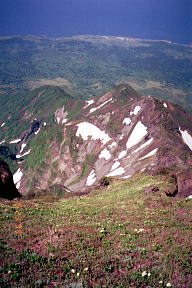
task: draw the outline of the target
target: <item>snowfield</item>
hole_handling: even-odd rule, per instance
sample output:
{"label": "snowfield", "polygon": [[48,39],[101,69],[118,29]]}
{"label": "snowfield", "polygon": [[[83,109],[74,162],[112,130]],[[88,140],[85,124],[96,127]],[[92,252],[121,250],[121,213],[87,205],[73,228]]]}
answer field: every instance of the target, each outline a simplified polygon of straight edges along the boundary
{"label": "snowfield", "polygon": [[103,145],[107,143],[107,142],[111,140],[111,138],[105,132],[101,130],[96,126],[90,123],[86,122],[82,122],[82,123],[77,124],[78,128],[76,134],[77,137],[81,136],[84,140],[88,140],[88,137],[90,137],[94,140],[98,140],[97,139],[101,140],[101,141]]}
{"label": "snowfield", "polygon": [[109,102],[113,100],[112,99],[111,97],[110,99],[106,101],[97,107],[90,109],[90,112],[88,113],[91,113],[99,109]]}
{"label": "snowfield", "polygon": [[109,177],[112,176],[110,177],[114,176],[118,176],[124,174],[126,172],[123,167],[120,167],[114,170],[105,176]]}
{"label": "snowfield", "polygon": [[88,100],[86,101],[87,105],[83,107],[85,108],[84,109],[93,104],[94,102],[94,100]]}
{"label": "snowfield", "polygon": [[143,137],[147,135],[148,131],[147,132],[147,127],[144,126],[141,122],[142,121],[139,121],[134,128],[126,144],[127,149],[128,149],[137,144],[143,139]]}
{"label": "snowfield", "polygon": [[14,139],[16,140],[12,140],[12,141],[8,143],[11,144],[17,143],[21,141],[21,139]]}
{"label": "snowfield", "polygon": [[90,186],[95,183],[96,179],[95,171],[93,170],[92,170],[89,175],[87,179],[86,184],[88,186]]}
{"label": "snowfield", "polygon": [[141,109],[141,107],[140,106],[136,106],[133,111],[130,112],[130,115],[135,115],[136,116]]}
{"label": "snowfield", "polygon": [[158,149],[159,148],[157,148],[153,150],[146,155],[139,159],[140,160],[150,157],[156,154],[156,153]]}
{"label": "snowfield", "polygon": [[111,155],[109,151],[105,148],[100,154],[99,157],[100,159],[103,158],[106,160],[109,160],[111,157]]}
{"label": "snowfield", "polygon": [[123,125],[124,124],[128,125],[131,124],[131,119],[127,117],[127,119],[126,117],[123,121]]}
{"label": "snowfield", "polygon": [[188,147],[192,150],[192,136],[186,131],[188,130],[182,131],[179,126],[179,129],[182,136],[183,140]]}
{"label": "snowfield", "polygon": [[19,189],[22,176],[23,176],[23,174],[20,168],[19,168],[13,176],[13,181],[16,186],[17,189]]}

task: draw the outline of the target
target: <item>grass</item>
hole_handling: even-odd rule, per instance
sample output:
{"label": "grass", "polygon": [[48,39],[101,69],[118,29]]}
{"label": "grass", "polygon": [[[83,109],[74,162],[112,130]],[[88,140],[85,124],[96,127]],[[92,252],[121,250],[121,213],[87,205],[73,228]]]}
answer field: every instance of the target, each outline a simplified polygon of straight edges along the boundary
{"label": "grass", "polygon": [[47,198],[39,198],[35,200],[9,201],[0,202],[1,212],[0,221],[1,225],[0,258],[1,263],[0,276],[0,287],[130,287],[168,287],[189,288],[192,279],[191,268],[191,258],[190,243],[192,234],[190,212],[192,204],[190,200],[171,198],[166,197],[163,192],[157,194],[145,195],[144,188],[149,185],[154,184],[159,185],[162,192],[166,187],[165,178],[157,176],[138,175],[126,181],[114,181],[107,187],[101,190],[95,189],[86,195],[76,196],[55,201]]}

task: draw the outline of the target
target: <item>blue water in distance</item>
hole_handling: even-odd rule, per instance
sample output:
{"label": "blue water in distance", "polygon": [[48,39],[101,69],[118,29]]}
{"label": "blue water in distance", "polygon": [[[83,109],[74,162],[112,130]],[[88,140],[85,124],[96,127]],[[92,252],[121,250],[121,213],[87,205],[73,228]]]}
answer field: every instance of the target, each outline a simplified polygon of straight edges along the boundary
{"label": "blue water in distance", "polygon": [[151,39],[162,39],[169,40],[180,43],[192,43],[192,0],[13,0],[0,0],[0,35],[26,34],[43,35],[54,37],[63,37],[81,34],[91,35],[109,35]]}

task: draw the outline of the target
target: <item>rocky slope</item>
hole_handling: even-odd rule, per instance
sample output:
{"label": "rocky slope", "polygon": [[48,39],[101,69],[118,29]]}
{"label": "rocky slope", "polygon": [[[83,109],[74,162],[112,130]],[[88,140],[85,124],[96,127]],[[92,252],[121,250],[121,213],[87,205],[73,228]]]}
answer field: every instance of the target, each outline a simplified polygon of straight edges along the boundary
{"label": "rocky slope", "polygon": [[[43,115],[35,119],[35,112],[30,121],[38,121],[39,125],[31,137],[22,137],[16,145],[19,152],[15,157],[20,160],[17,176],[16,186],[24,195],[30,191],[52,189],[56,187],[66,187],[72,191],[83,191],[89,189],[92,185],[97,185],[104,176],[126,179],[139,172],[156,173],[172,173],[176,176],[178,189],[176,195],[181,196],[190,196],[192,184],[190,179],[192,174],[192,116],[176,105],[158,99],[150,96],[142,97],[128,85],[119,85],[102,96],[86,101],[78,101],[73,99],[63,100],[63,104],[54,111],[54,122],[43,122]],[[41,96],[35,99],[36,103],[41,100]]]}
{"label": "rocky slope", "polygon": [[13,179],[14,181],[13,176],[6,162],[4,162],[0,157],[0,198],[5,198],[11,200],[15,198],[21,197],[20,193],[19,193],[14,184]]}

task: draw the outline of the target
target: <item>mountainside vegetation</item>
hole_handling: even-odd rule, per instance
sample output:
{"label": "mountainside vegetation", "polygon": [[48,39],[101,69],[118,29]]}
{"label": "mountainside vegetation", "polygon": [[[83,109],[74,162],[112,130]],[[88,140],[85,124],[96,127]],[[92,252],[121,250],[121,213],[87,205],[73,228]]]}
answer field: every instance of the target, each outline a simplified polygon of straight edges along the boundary
{"label": "mountainside vegetation", "polygon": [[[142,174],[125,181],[112,181],[109,186],[93,190],[87,195],[80,194],[69,198],[66,192],[66,198],[59,200],[50,195],[45,196],[32,200],[23,200],[19,202],[1,202],[0,206],[1,212],[0,217],[1,223],[0,260],[1,264],[0,273],[0,287],[78,287],[82,288],[95,287],[125,287],[134,288],[159,287],[191,288],[191,252],[190,248],[191,236],[191,212],[192,200],[166,197],[164,191],[171,185],[166,176],[149,176]],[[154,185],[159,185],[160,191],[148,194],[144,193],[145,186]]]}
{"label": "mountainside vegetation", "polygon": [[154,41],[114,37],[94,36],[83,36],[68,38],[52,38],[33,36],[15,36],[7,38],[1,38],[0,43],[0,93],[9,95],[9,99],[19,89],[17,96],[18,103],[20,100],[20,89],[24,88],[31,89],[46,85],[53,85],[63,87],[77,97],[86,98],[104,93],[114,85],[120,82],[126,82],[135,85],[136,90],[140,90],[143,94],[156,96],[179,104],[190,111],[192,111],[192,101],[190,96],[192,87],[191,84],[192,78],[191,47],[172,43],[164,41]]}

